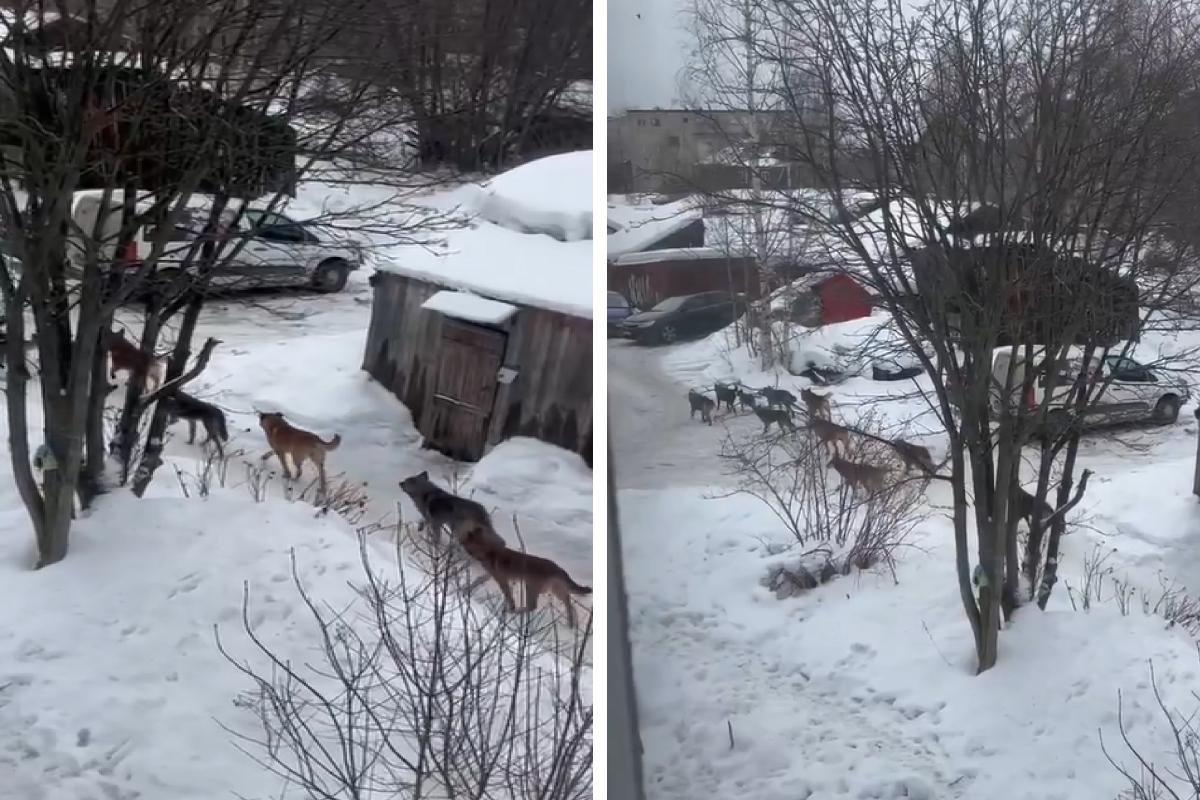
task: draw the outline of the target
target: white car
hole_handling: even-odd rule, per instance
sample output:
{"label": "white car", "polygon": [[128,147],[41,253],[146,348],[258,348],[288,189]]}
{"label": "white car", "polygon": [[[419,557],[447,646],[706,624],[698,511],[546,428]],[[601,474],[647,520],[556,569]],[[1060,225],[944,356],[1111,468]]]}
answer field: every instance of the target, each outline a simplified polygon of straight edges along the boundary
{"label": "white car", "polygon": [[[350,272],[360,269],[363,259],[362,248],[328,226],[292,218],[278,212],[249,207],[239,215],[230,209],[223,213],[225,252],[230,252],[239,241],[242,246],[235,256],[221,258],[210,279],[212,287],[226,290],[290,286],[310,286],[324,292],[338,292],[346,285]],[[168,280],[178,272],[207,220],[209,206],[204,198],[196,198],[162,237],[158,229],[143,225],[136,231],[125,252],[117,253],[115,243],[121,219],[120,199],[111,197],[101,236],[100,255],[102,263],[111,263],[126,268],[135,268],[149,257],[153,244],[161,238],[166,243],[158,264],[159,276]],[[102,198],[101,192],[78,192],[73,215],[77,227],[68,256],[78,271],[82,271],[86,249],[80,231],[95,231]]]}
{"label": "white car", "polygon": [[[1083,423],[1088,427],[1111,424],[1135,422],[1174,423],[1190,395],[1188,387],[1164,376],[1130,358],[1111,354],[1102,360],[1092,359],[1093,380],[1106,383],[1103,390],[1086,411]],[[1014,388],[1010,400],[1032,408],[1038,407],[1043,401],[1047,402],[1047,427],[1053,430],[1062,428],[1069,422],[1071,411],[1065,406],[1072,382],[1078,376],[1082,363],[1082,356],[1067,354],[1056,378],[1054,394],[1046,401],[1047,376],[1041,373],[1024,397],[1019,397],[1023,383],[1023,367],[1019,360],[1012,371],[1011,384]],[[1000,387],[1005,385],[1012,356],[1011,348],[1002,348],[994,354],[992,375],[994,383],[991,400],[993,411],[998,412],[1001,399]]]}

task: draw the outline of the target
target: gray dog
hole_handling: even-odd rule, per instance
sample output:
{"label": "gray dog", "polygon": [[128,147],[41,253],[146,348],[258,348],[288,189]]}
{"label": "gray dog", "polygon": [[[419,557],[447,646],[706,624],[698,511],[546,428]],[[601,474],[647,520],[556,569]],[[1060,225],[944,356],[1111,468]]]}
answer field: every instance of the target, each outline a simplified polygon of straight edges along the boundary
{"label": "gray dog", "polygon": [[443,530],[448,531],[456,541],[461,542],[474,531],[479,531],[484,543],[498,550],[507,546],[505,540],[497,533],[486,509],[478,502],[452,494],[433,483],[425,471],[402,480],[398,485],[411,498],[434,535]]}

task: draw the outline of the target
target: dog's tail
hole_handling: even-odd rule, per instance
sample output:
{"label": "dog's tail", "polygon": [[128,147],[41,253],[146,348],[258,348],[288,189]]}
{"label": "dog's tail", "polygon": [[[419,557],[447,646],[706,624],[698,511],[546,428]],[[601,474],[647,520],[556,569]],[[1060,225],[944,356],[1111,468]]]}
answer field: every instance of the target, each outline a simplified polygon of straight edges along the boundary
{"label": "dog's tail", "polygon": [[342,441],[340,434],[335,434],[335,436],[328,442],[318,439],[328,452],[329,451],[336,450]]}
{"label": "dog's tail", "polygon": [[578,595],[588,595],[592,594],[592,588],[575,582],[570,576],[564,573],[566,583],[571,593]]}

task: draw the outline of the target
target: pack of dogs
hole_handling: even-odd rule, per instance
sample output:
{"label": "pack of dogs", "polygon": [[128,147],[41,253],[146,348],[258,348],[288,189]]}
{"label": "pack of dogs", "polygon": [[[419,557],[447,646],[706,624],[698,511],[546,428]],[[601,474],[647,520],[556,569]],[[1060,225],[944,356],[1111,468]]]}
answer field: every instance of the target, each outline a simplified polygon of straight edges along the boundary
{"label": "pack of dogs", "polygon": [[[703,422],[713,425],[713,414],[723,408],[729,413],[736,413],[738,408],[752,412],[763,425],[763,435],[769,433],[773,424],[780,433],[798,433],[802,428],[814,437],[820,446],[829,450],[832,455],[827,465],[838,473],[844,483],[853,490],[873,494],[884,490],[890,470],[888,465],[848,460],[852,430],[832,420],[833,403],[830,394],[822,394],[807,388],[801,388],[798,396],[790,390],[777,387],[754,388],[738,383],[718,383],[713,386],[714,400],[701,391],[692,388],[687,394],[692,419],[699,411]],[[935,476],[937,468],[928,448],[899,438],[886,441],[902,462],[906,477],[915,469],[927,476]],[[795,419],[802,403],[806,421],[803,426],[798,426]]]}
{"label": "pack of dogs", "polygon": [[[556,598],[565,606],[568,626],[576,627],[577,621],[572,596],[590,595],[593,589],[577,582],[557,562],[509,547],[494,525],[487,510],[477,502],[440,488],[423,472],[400,481],[399,486],[418,508],[423,523],[434,538],[445,532],[486,574],[471,586],[471,591],[488,578],[495,581],[503,595],[507,611],[533,612],[544,593]],[[269,448],[262,460],[277,457],[286,480],[300,480],[305,462],[311,462],[317,471],[322,493],[326,492],[326,456],[341,445],[340,433],[328,440],[288,422],[281,412],[258,412],[258,418]],[[198,399],[178,389],[172,389],[157,399],[166,411],[168,424],[188,422],[188,444],[194,444],[198,426],[205,430],[204,445],[212,444],[223,458],[223,445],[230,439],[225,412],[215,404]],[[146,376],[145,391],[156,392],[163,386],[166,359],[144,352],[126,339],[123,332],[108,333],[103,341],[110,358],[110,380],[123,371],[131,377],[139,370]],[[697,393],[702,417],[711,424],[713,401]],[[518,610],[513,588],[523,588],[524,605]]]}
{"label": "pack of dogs", "polygon": [[[297,427],[288,422],[281,412],[259,412],[259,422],[270,449],[263,457],[264,461],[273,456],[278,457],[285,480],[298,480],[302,477],[304,462],[311,462],[317,470],[322,494],[327,490],[326,454],[337,449],[341,442],[340,433],[327,442],[312,432]],[[166,412],[168,425],[173,425],[182,420],[188,423],[188,445],[195,444],[197,428],[203,426],[206,436],[202,445],[213,445],[220,456],[224,458],[224,445],[230,438],[225,412],[215,404],[202,400],[173,387],[157,400]],[[110,363],[109,377],[112,381],[123,371],[130,380],[139,370],[145,377],[144,391],[158,392],[163,386],[166,363],[165,356],[147,353],[126,338],[124,331],[108,331],[102,338],[103,346],[107,349]]]}
{"label": "pack of dogs", "polygon": [[[751,410],[763,424],[763,435],[767,434],[773,424],[780,432],[796,433],[802,428],[793,421],[802,402],[807,420],[802,427],[816,439],[818,445],[829,450],[831,454],[827,467],[835,470],[844,484],[853,491],[874,495],[883,491],[892,470],[889,465],[848,460],[852,429],[832,421],[832,396],[801,387],[798,397],[789,390],[776,387],[753,388],[737,383],[718,383],[713,388],[714,400],[696,389],[689,389],[688,398],[692,418],[700,410],[702,420],[711,426],[713,412],[724,408],[731,413],[736,413],[735,404],[743,410]],[[900,438],[879,441],[889,446],[899,459],[906,477],[915,470],[927,477],[936,477],[938,468],[928,448]],[[1054,513],[1050,506],[1019,486],[1014,499],[1014,515],[1032,527],[1035,518],[1044,522]]]}

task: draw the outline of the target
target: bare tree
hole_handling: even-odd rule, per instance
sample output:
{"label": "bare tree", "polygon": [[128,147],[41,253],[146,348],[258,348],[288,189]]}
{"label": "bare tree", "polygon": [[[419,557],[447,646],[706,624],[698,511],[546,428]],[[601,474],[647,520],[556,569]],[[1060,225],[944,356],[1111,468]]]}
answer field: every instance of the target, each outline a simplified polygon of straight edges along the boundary
{"label": "bare tree", "polygon": [[[1056,579],[1058,548],[1067,513],[1086,489],[1087,473],[1075,479],[1081,425],[1112,381],[1109,357],[1125,355],[1144,331],[1193,324],[1179,309],[1178,299],[1193,296],[1198,264],[1186,237],[1172,236],[1167,208],[1182,196],[1197,165],[1197,134],[1177,123],[1197,89],[1198,19],[1193,8],[1164,0],[1094,3],[1071,0],[1028,0],[1000,5],[937,0],[911,13],[890,0],[755,0],[765,33],[755,38],[759,58],[773,66],[775,96],[788,112],[787,156],[811,171],[823,192],[790,192],[774,205],[823,233],[826,268],[845,271],[870,288],[932,380],[927,399],[948,436],[959,591],[974,634],[980,671],[996,663],[1001,618],[1032,598],[1044,607]],[[1041,441],[1034,463],[1039,501],[1054,493],[1045,533],[1036,521],[1023,562],[1017,536],[1020,471],[1026,446]],[[1011,354],[1003,375],[994,372],[998,350]],[[815,89],[824,97],[817,115],[810,100]],[[1161,410],[1167,422],[1178,412],[1178,404]]]}
{"label": "bare tree", "polygon": [[[590,142],[590,109],[583,110],[570,95],[580,81],[591,81],[592,0],[389,0],[371,5],[348,22],[348,30],[332,46],[349,57],[341,72],[360,78],[364,76],[415,122],[412,137],[420,162],[427,167],[447,164],[465,170],[492,169],[533,150],[578,149],[582,141]],[[379,52],[383,58],[357,56]]]}
{"label": "bare tree", "polygon": [[273,652],[246,621],[243,629],[253,645],[252,654],[238,658],[221,642],[222,651],[255,685],[244,702],[257,711],[263,725],[261,737],[235,733],[246,753],[313,797],[485,798],[502,796],[571,800],[591,797],[592,711],[585,689],[591,623],[572,641],[559,641],[542,615],[510,614],[470,599],[467,569],[461,557],[427,541],[416,545],[422,567],[415,568],[398,548],[399,564],[393,576],[382,574],[363,550],[364,578],[355,607],[331,608],[298,585],[321,643],[319,663],[300,665]]}
{"label": "bare tree", "polygon": [[[328,43],[341,29],[343,15],[358,8],[305,0],[250,4],[237,0],[106,0],[54,5],[33,0],[16,5],[0,57],[0,88],[7,111],[0,127],[0,220],[7,249],[22,263],[20,275],[0,277],[0,290],[9,327],[7,407],[14,476],[37,536],[40,566],[55,563],[67,554],[75,491],[85,505],[103,488],[105,463],[104,398],[110,392],[105,365],[105,340],[117,308],[132,301],[144,302],[140,349],[153,356],[163,327],[177,315],[181,321],[168,360],[164,387],[143,398],[144,363],[133,374],[113,447],[138,493],[144,491],[160,462],[166,411],[156,409],[140,450],[134,446],[139,416],[159,397],[199,375],[217,342],[210,338],[192,363],[193,343],[205,297],[245,269],[237,259],[246,241],[249,201],[263,214],[277,208],[314,167],[328,169],[366,134],[343,116],[313,104],[312,76],[329,67]],[[31,470],[28,392],[35,375],[44,411],[44,441],[53,462],[40,486]],[[368,95],[368,86],[345,81],[339,85],[347,108]],[[80,214],[82,190],[90,190],[97,211],[86,224]],[[27,331],[36,343],[36,369],[25,358]],[[400,236],[421,226],[411,220],[392,229]],[[141,462],[130,470],[133,452],[141,452]]]}

